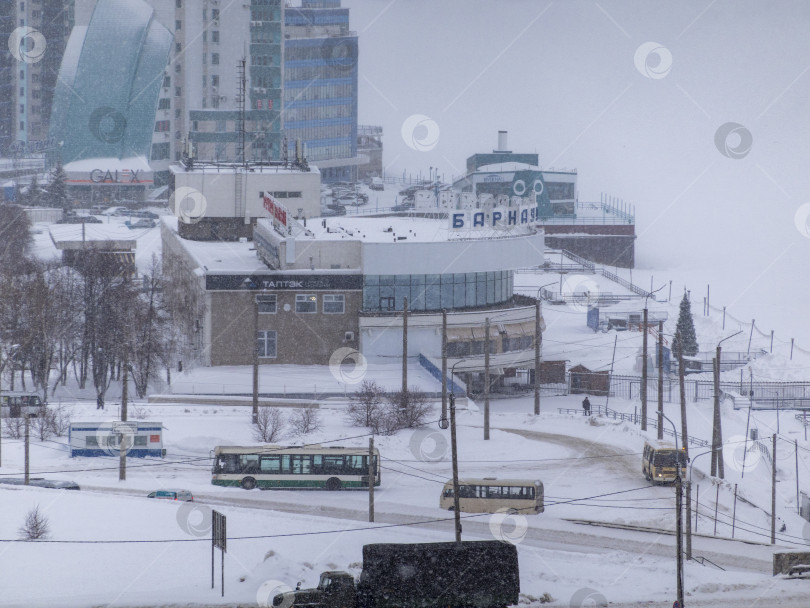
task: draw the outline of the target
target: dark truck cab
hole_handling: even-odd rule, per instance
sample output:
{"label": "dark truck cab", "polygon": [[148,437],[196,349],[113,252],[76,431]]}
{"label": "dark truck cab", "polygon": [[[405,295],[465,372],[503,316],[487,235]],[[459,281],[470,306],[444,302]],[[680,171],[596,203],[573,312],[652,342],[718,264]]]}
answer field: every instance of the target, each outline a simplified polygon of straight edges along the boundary
{"label": "dark truck cab", "polygon": [[341,571],[323,572],[316,588],[289,592],[275,596],[273,600],[273,608],[501,608],[518,603],[520,589],[517,550],[514,545],[497,541],[469,541],[464,543],[371,544],[363,547],[363,569],[357,585],[351,574]]}

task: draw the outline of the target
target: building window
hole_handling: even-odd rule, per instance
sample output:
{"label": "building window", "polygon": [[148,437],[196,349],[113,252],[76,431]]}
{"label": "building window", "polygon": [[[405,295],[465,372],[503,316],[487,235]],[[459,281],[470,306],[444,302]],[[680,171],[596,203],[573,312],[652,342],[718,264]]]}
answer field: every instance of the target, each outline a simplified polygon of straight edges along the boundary
{"label": "building window", "polygon": [[182,46],[180,42],[177,42],[175,45],[175,49],[176,53],[180,53],[182,48]]}
{"label": "building window", "polygon": [[324,294],[322,298],[323,302],[323,314],[344,314],[345,310],[345,296],[342,294]]}
{"label": "building window", "polygon": [[258,355],[261,358],[277,358],[277,332],[274,330],[268,330],[266,331],[260,331],[256,332],[256,336]]}
{"label": "building window", "polygon": [[211,78],[211,85],[215,87],[218,87],[220,83],[219,82],[219,76],[217,75],[212,75]]}
{"label": "building window", "polygon": [[211,13],[212,19],[213,20],[218,20],[220,16],[220,13],[219,9],[212,9]]}
{"label": "building window", "polygon": [[181,97],[182,95],[182,88],[180,87],[175,87],[175,96],[177,97]]}
{"label": "building window", "polygon": [[86,447],[98,447],[98,437],[96,436],[87,436],[85,439],[86,443]]}
{"label": "building window", "polygon": [[259,314],[275,314],[277,311],[277,295],[257,295],[256,300]]}
{"label": "building window", "polygon": [[220,32],[217,30],[215,30],[211,32],[211,39],[212,43],[219,43],[220,41]]}
{"label": "building window", "polygon": [[167,110],[171,108],[171,102],[170,98],[160,98],[159,100],[159,104],[158,109],[165,110]]}
{"label": "building window", "polygon": [[178,9],[182,8],[182,0],[176,0],[176,8]]}
{"label": "building window", "polygon": [[170,121],[165,120],[155,122],[155,132],[168,132],[170,129]]}
{"label": "building window", "polygon": [[181,67],[180,63],[176,63],[175,66],[175,71],[176,73],[180,73],[181,71]]}
{"label": "building window", "polygon": [[295,307],[296,313],[317,313],[317,296],[313,294],[296,294],[296,305]]}
{"label": "building window", "polygon": [[163,87],[166,88],[170,87],[171,85],[171,80],[170,76],[166,75],[165,74],[163,81]]}
{"label": "building window", "polygon": [[212,53],[211,60],[211,64],[214,65],[219,65],[219,53]]}
{"label": "building window", "polygon": [[182,29],[182,21],[180,20],[176,20],[175,23],[175,30],[178,31]]}

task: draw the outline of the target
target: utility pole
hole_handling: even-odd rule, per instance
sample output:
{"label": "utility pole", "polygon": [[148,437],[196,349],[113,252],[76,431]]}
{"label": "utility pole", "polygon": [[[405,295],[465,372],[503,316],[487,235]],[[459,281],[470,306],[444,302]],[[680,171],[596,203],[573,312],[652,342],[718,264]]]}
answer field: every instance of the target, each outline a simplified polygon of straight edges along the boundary
{"label": "utility pole", "polygon": [[771,545],[775,544],[776,520],[776,459],[777,435],[773,434],[772,461],[772,484],[771,517]]}
{"label": "utility pole", "polygon": [[490,440],[490,404],[489,400],[490,380],[490,320],[488,316],[485,320],[485,340],[484,349],[485,359],[484,382],[484,440]]}
{"label": "utility pole", "polygon": [[[129,344],[124,342],[123,365],[122,393],[121,416],[121,422],[127,422],[128,412],[128,356]],[[126,481],[126,461],[128,445],[129,433],[122,429],[121,438],[121,443],[119,447],[119,481]]]}
{"label": "utility pole", "polygon": [[403,326],[402,349],[402,386],[401,388],[403,399],[406,399],[407,393],[407,362],[408,346],[407,342],[408,338],[408,302],[407,297],[403,297]]}
{"label": "utility pole", "polygon": [[659,321],[658,330],[658,407],[657,436],[659,440],[663,440],[663,321]]}
{"label": "utility pole", "polygon": [[716,351],[716,368],[715,401],[715,419],[717,427],[717,472],[720,479],[724,479],[723,443],[722,432],[722,422],[720,408],[720,382],[721,360],[721,347],[719,342]]}
{"label": "utility pole", "polygon": [[450,415],[451,443],[452,469],[453,481],[455,541],[460,544],[461,540],[460,505],[459,492],[458,467],[456,434],[455,411],[455,396],[452,390],[449,397]]}
{"label": "utility pole", "polygon": [[675,482],[676,488],[676,548],[677,554],[676,558],[677,570],[677,594],[679,605],[684,607],[683,578],[683,557],[682,534],[682,487],[680,457],[677,466],[678,471]]}
{"label": "utility pole", "polygon": [[258,424],[259,366],[258,326],[259,324],[259,304],[257,296],[254,296],[254,337],[252,371],[252,422],[254,425]]}
{"label": "utility pole", "polygon": [[540,415],[540,352],[542,336],[540,324],[541,315],[540,306],[540,300],[537,296],[535,310],[535,330],[534,369],[535,373],[534,386],[534,415]]}
{"label": "utility pole", "polygon": [[643,357],[642,364],[641,391],[641,431],[647,431],[647,342],[648,320],[648,311],[645,298],[645,307],[643,311],[643,334],[642,353]]}
{"label": "utility pole", "polygon": [[688,434],[686,408],[685,383],[685,375],[682,346],[682,337],[678,334],[678,357],[679,379],[679,390],[682,428],[682,447],[687,460],[689,459],[688,448]]}
{"label": "utility pole", "polygon": [[30,436],[29,431],[30,425],[29,416],[26,412],[24,415],[25,428],[24,439],[24,485],[29,485],[30,477],[29,473],[30,471],[30,460],[29,455]]}
{"label": "utility pole", "polygon": [[718,368],[718,361],[714,357],[713,362],[714,399],[713,414],[712,446],[710,474],[713,477],[717,476],[718,464],[718,448],[719,406]]}
{"label": "utility pole", "polygon": [[376,474],[374,462],[374,442],[373,437],[369,437],[369,444],[368,467],[369,493],[369,522],[374,522],[374,489],[376,478]]}
{"label": "utility pole", "polygon": [[442,383],[441,420],[447,420],[447,313],[446,309],[442,309],[442,339],[441,346],[442,368]]}

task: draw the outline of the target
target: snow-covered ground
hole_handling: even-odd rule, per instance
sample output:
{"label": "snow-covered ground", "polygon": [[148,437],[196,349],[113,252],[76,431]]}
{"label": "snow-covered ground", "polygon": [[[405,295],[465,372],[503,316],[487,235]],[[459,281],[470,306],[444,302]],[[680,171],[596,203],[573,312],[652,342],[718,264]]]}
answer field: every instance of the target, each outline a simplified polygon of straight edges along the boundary
{"label": "snow-covered ground", "polygon": [[[83,489],[77,492],[0,484],[0,588],[1,606],[37,606],[239,604],[263,606],[282,586],[315,585],[320,570],[345,569],[358,574],[363,543],[453,540],[452,518],[438,507],[440,487],[451,475],[449,435],[434,424],[374,440],[383,457],[382,485],[375,490],[375,524],[367,521],[368,496],[365,492],[255,491],[216,487],[210,484],[211,450],[218,444],[254,444],[248,406],[185,403],[160,405],[137,401],[130,406],[130,417],[163,422],[166,459],[130,459],[126,482],[119,482],[117,459],[69,458],[65,437],[31,444],[32,476],[77,481]],[[501,539],[518,545],[523,603],[537,605],[546,593],[552,606],[671,606],[675,596],[674,489],[649,486],[640,471],[643,440],[656,436],[629,422],[581,415],[580,396],[542,396],[541,415],[534,417],[532,396],[491,400],[491,440],[483,440],[483,403],[471,403],[458,414],[460,475],[541,478],[545,487],[546,512],[532,516],[464,515],[464,539]],[[693,554],[710,561],[685,563],[685,588],[689,606],[806,606],[806,581],[771,576],[773,552],[803,549],[810,541],[810,526],[796,514],[797,493],[810,474],[810,447],[800,422],[789,412],[750,411],[734,410],[729,400],[723,404],[725,481],[709,478],[710,455],[706,448],[690,448],[693,505],[699,505]],[[544,305],[544,358],[619,373],[637,372],[640,332],[595,332],[586,326],[586,311],[577,305]],[[357,384],[345,384],[326,366],[261,366],[261,392],[350,394]],[[247,367],[191,369],[151,388],[153,393],[198,394],[250,393],[252,371]],[[285,435],[282,444],[334,441],[351,446],[367,446],[366,430],[348,426],[344,413],[347,400],[336,397],[321,402],[321,429],[306,436]],[[776,338],[773,351],[750,364],[754,379],[807,379],[810,375],[807,354]],[[91,394],[70,384],[56,389],[52,401],[72,410],[73,420],[108,420],[118,417],[120,386],[110,387],[106,411],[96,410]],[[629,293],[600,275],[516,274],[516,291],[532,295],[544,284],[583,285],[596,292]],[[228,517],[228,552],[225,558],[225,599],[219,594],[219,557],[216,590],[210,584],[210,509],[217,509]],[[778,530],[776,547],[770,546],[771,463],[763,451],[743,442],[747,426],[758,429],[765,449],[778,425],[780,434],[776,457]],[[724,329],[721,314],[701,315],[701,303],[693,291],[693,313],[702,352],[740,329],[729,312]],[[49,519],[52,542],[15,542],[25,514],[36,504]],[[712,403],[702,401],[686,406],[690,436],[711,439]],[[23,468],[23,442],[3,437],[1,476],[21,476]],[[159,230],[131,231],[138,242],[136,260],[142,271],[160,249]],[[145,499],[146,493],[162,487],[190,489],[197,502],[182,505]],[[399,386],[400,365],[369,365],[363,376],[391,389]],[[650,304],[670,315],[663,332],[674,333],[682,287],[674,283],[671,302]],[[36,225],[35,247],[42,257],[57,257],[46,225]],[[409,367],[409,383],[436,392],[439,383],[416,365]],[[640,402],[610,398],[610,409],[637,414]],[[727,351],[747,351],[748,331],[722,343]],[[750,349],[770,351],[770,337],[753,332]],[[680,408],[666,402],[664,412],[680,432]],[[649,276],[634,270],[633,283],[649,286]],[[655,269],[654,286],[663,284],[668,271]],[[779,312],[767,308],[757,327]],[[724,381],[740,378],[737,370],[724,373]],[[593,407],[605,406],[605,397],[593,397]],[[103,218],[114,226],[127,218]],[[742,452],[749,446],[742,475]],[[437,403],[430,420],[439,419]]]}

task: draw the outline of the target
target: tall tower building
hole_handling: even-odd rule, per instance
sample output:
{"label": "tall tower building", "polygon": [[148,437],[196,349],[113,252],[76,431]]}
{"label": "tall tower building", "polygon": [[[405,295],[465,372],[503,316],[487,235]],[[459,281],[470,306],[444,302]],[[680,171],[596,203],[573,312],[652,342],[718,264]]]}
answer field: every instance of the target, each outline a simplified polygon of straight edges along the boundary
{"label": "tall tower building", "polygon": [[356,166],[367,162],[357,158],[358,56],[358,37],[350,29],[348,8],[341,8],[341,0],[301,0],[300,6],[287,7],[285,14],[284,45],[284,134],[291,149],[298,140],[303,144],[304,154],[310,163],[319,167],[324,181],[356,180]]}
{"label": "tall tower building", "polygon": [[40,152],[48,148],[48,136],[52,102],[60,66],[68,39],[74,23],[74,0],[1,0],[0,5],[0,38],[5,43],[0,51],[0,156]]}

